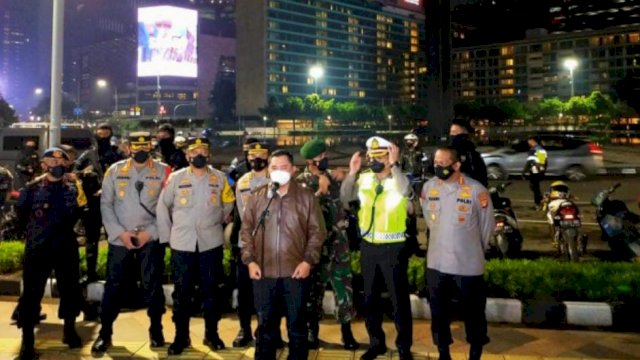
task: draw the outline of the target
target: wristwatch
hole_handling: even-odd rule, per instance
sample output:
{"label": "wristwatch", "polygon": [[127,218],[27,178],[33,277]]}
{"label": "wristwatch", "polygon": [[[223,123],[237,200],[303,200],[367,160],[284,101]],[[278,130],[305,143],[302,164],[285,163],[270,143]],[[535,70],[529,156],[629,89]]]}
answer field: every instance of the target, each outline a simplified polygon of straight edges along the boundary
{"label": "wristwatch", "polygon": [[391,165],[393,166],[391,167],[395,167],[396,166],[400,168],[401,166],[400,162],[398,161],[397,161]]}

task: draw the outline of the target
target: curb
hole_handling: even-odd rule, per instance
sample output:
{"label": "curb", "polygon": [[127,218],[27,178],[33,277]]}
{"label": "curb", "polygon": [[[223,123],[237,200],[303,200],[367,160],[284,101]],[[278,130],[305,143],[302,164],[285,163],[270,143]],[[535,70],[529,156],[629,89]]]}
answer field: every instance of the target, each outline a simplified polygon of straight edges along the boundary
{"label": "curb", "polygon": [[599,175],[635,175],[640,174],[640,166],[628,166],[622,165],[620,166],[609,166],[602,168],[598,169],[596,174]]}
{"label": "curb", "polygon": [[[485,310],[487,321],[493,323],[522,324],[549,327],[560,327],[569,325],[581,327],[598,327],[629,330],[639,330],[640,326],[634,319],[640,318],[640,306],[632,304],[613,304],[594,302],[578,302],[568,301],[562,302],[534,300],[530,301],[523,301],[515,299],[495,298],[488,298]],[[431,311],[427,299],[411,294],[410,299],[412,315],[414,319],[431,320]],[[100,302],[104,291],[104,281],[87,284],[87,300],[93,302]],[[0,294],[18,296],[22,287],[22,281],[13,281],[13,285],[6,281],[0,281]],[[335,310],[335,304],[332,291],[327,291],[324,296],[323,303],[323,308],[326,315],[333,315]],[[171,295],[173,291],[173,284],[163,285],[166,305],[173,306],[173,301]],[[48,279],[44,297],[51,297],[52,289],[54,297],[58,297],[55,278],[52,285]],[[234,292],[233,304],[237,304],[235,297],[236,292]],[[8,290],[12,290],[11,294]]]}

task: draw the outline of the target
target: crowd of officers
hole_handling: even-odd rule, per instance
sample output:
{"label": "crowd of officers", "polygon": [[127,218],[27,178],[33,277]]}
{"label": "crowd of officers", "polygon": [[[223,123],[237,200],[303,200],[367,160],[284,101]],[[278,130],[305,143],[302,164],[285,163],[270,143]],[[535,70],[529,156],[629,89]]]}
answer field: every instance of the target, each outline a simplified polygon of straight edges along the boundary
{"label": "crowd of officers", "polygon": [[[232,346],[245,347],[254,340],[250,317],[257,312],[256,359],[275,359],[277,349],[284,346],[279,328],[281,317],[287,317],[290,359],[307,359],[308,351],[319,346],[319,326],[325,289],[329,283],[335,296],[335,318],[340,323],[344,349],[358,349],[350,323],[355,316],[348,231],[350,216],[356,219],[357,236],[361,238],[361,256],[364,285],[366,327],[371,341],[362,359],[371,360],[387,352],[382,323],[382,292],[386,288],[391,297],[397,334],[396,345],[401,359],[412,359],[412,319],[407,275],[408,259],[417,249],[417,230],[413,230],[416,214],[422,213],[427,222],[429,234],[427,278],[432,316],[432,334],[442,359],[450,359],[452,298],[458,298],[471,348],[470,359],[479,359],[488,340],[485,316],[484,254],[494,227],[492,206],[486,188],[486,169],[469,138],[469,124],[454,122],[451,128],[452,146],[439,148],[430,161],[419,150],[419,138],[412,134],[405,138],[406,151],[378,136],[366,141],[367,152],[353,154],[347,175],[329,170],[328,147],[322,140],[310,140],[299,151],[307,166],[297,173],[290,152],[272,149],[256,139],[246,139],[243,160],[234,162],[228,174],[209,166],[212,156],[208,138],[193,136],[176,147],[174,130],[169,124],[159,127],[157,152],[149,132],[130,133],[124,147],[112,142],[113,131],[107,123],[96,128],[98,147],[77,157],[73,148],[65,145],[45,150],[41,158],[27,164],[33,153],[27,143],[26,158],[19,166],[25,179],[16,208],[27,234],[24,273],[24,291],[18,303],[16,321],[22,332],[21,359],[35,358],[34,328],[40,320],[40,304],[48,276],[55,269],[60,297],[59,317],[64,320],[63,342],[72,348],[82,346],[74,324],[83,307],[75,224],[80,218],[87,232],[87,282],[96,280],[96,258],[102,225],[108,239],[107,276],[100,314],[101,330],[91,349],[94,354],[106,353],[112,343],[113,325],[120,311],[128,280],[138,274],[149,318],[150,347],[156,348],[165,346],[162,323],[166,305],[162,286],[165,246],[171,248],[175,337],[167,352],[177,356],[190,346],[189,323],[197,287],[205,320],[204,344],[216,351],[225,348],[217,329],[220,318],[224,225],[234,223],[231,243],[236,260],[239,332]],[[422,181],[429,172],[433,178],[422,185]],[[33,178],[39,169],[43,174]]]}

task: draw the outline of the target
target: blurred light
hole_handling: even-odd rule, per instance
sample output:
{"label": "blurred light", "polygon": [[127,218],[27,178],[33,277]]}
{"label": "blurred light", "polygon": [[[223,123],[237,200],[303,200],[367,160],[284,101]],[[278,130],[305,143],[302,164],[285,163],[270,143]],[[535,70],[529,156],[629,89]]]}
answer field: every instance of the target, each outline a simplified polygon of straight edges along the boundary
{"label": "blurred light", "polygon": [[572,71],[578,66],[578,62],[577,59],[573,58],[568,58],[564,60],[563,65],[564,67],[570,71]]}
{"label": "blurred light", "polygon": [[34,94],[39,96],[40,95],[43,93],[43,89],[39,87],[40,88],[35,88],[34,93]]}
{"label": "blurred light", "polygon": [[317,81],[320,78],[324,76],[324,68],[320,65],[315,65],[311,67],[309,71],[309,75]]}
{"label": "blurred light", "polygon": [[96,85],[101,88],[103,88],[107,87],[108,83],[106,80],[102,79],[98,79],[96,82]]}

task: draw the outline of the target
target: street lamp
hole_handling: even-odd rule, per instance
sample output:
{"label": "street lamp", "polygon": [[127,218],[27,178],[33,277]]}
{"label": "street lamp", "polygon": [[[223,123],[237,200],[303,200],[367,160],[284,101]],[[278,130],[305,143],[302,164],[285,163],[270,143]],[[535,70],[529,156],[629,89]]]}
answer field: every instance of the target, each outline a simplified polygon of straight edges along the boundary
{"label": "street lamp", "polygon": [[387,118],[388,118],[388,123],[389,131],[391,131],[391,122],[393,117],[390,113]]}
{"label": "street lamp", "polygon": [[268,117],[267,116],[263,116],[263,138],[267,137],[266,136],[266,125]]}
{"label": "street lamp", "polygon": [[[117,86],[114,86],[114,93],[115,107],[114,116],[118,118],[118,91]],[[105,88],[109,85],[107,81],[103,79],[99,79],[96,81],[96,85],[100,88]]]}
{"label": "street lamp", "polygon": [[39,87],[34,89],[34,94],[37,96],[39,96],[43,94],[43,89]]}
{"label": "street lamp", "polygon": [[318,92],[318,80],[324,76],[324,68],[320,65],[313,65],[309,70],[309,76],[313,78],[314,79],[315,91],[316,95]]}
{"label": "street lamp", "polygon": [[577,69],[578,63],[577,59],[573,58],[568,58],[566,59],[565,59],[563,64],[565,68],[569,70],[569,74],[571,89],[571,96],[572,98],[575,94],[574,77],[574,71],[576,67]]}

